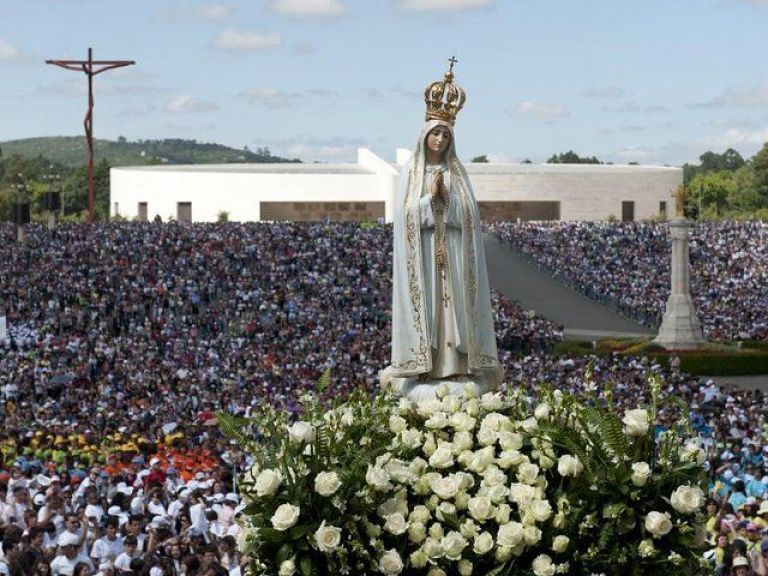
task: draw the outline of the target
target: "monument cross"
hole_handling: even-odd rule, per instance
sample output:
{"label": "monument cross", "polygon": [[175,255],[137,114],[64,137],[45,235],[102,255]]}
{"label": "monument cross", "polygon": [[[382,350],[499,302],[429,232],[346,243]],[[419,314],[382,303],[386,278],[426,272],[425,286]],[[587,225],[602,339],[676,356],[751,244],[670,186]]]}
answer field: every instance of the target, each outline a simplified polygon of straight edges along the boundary
{"label": "monument cross", "polygon": [[135,64],[135,61],[124,61],[114,60],[94,61],[92,57],[92,48],[88,48],[88,60],[46,60],[46,64],[56,65],[69,70],[80,71],[84,72],[88,78],[88,109],[84,120],[84,124],[88,149],[88,200],[89,222],[94,222],[94,190],[93,141],[93,110],[94,106],[93,89],[93,77],[103,72],[116,68],[123,67]]}

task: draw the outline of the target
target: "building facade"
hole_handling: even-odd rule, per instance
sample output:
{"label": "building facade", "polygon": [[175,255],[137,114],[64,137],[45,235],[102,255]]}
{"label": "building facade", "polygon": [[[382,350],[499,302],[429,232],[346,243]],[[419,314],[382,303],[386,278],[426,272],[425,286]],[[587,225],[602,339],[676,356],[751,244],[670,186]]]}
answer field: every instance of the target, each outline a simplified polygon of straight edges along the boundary
{"label": "building facade", "polygon": [[[195,222],[213,222],[225,215],[232,221],[291,220],[392,220],[394,198],[401,167],[407,161],[408,151],[398,150],[398,162],[392,165],[366,149],[359,149],[357,163],[341,164],[246,164],[119,167],[111,169],[111,215],[129,219],[150,220],[156,217]],[[468,163],[466,167],[484,220],[602,220],[613,218],[626,221],[655,218],[674,209],[674,193],[683,182],[682,168],[648,166]]]}

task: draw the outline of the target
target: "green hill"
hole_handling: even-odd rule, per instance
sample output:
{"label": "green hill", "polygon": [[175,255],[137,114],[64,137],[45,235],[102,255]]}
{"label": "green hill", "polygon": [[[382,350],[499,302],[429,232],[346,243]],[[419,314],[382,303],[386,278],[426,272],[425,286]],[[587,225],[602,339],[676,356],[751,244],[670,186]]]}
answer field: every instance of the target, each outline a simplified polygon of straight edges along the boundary
{"label": "green hill", "polygon": [[[235,149],[219,144],[199,142],[195,140],[173,139],[128,141],[123,138],[114,141],[98,139],[94,141],[95,161],[107,160],[111,166],[123,166],[156,164],[239,163],[264,163],[301,162],[297,159],[287,159],[271,155],[269,148],[259,148],[255,151],[244,149]],[[86,164],[87,154],[85,136],[57,136],[23,139],[0,142],[0,147],[3,157],[7,158],[16,155],[31,159],[41,156],[53,162],[68,166],[80,166]]]}

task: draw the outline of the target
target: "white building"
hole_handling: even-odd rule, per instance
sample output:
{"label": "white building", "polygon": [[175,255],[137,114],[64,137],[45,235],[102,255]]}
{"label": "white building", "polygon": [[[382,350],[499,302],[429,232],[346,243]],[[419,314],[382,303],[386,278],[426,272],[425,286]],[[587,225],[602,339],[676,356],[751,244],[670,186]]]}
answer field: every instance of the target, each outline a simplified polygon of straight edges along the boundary
{"label": "white building", "polygon": [[[398,149],[398,164],[389,163],[365,149],[359,149],[357,164],[249,164],[154,166],[111,168],[111,214],[130,219],[147,220],[159,215],[165,222],[170,218],[188,221],[216,221],[223,211],[234,221],[287,220],[392,220],[393,200],[401,165],[407,160],[408,151]],[[466,163],[466,167],[474,188],[483,219],[562,220],[603,220],[612,217],[624,220],[650,219],[672,208],[674,192],[683,182],[682,168],[648,166]]]}

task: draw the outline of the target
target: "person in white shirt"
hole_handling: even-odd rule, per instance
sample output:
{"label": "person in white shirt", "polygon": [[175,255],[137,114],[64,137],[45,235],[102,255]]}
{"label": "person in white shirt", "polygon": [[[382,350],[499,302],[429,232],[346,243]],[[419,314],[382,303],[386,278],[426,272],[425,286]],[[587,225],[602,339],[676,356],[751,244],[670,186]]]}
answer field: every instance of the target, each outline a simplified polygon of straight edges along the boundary
{"label": "person in white shirt", "polygon": [[105,522],[105,535],[95,541],[92,547],[90,556],[96,566],[106,563],[113,563],[124,550],[123,543],[123,538],[118,535],[119,520],[115,517],[109,517]]}
{"label": "person in white shirt", "polygon": [[65,531],[59,538],[59,542],[60,550],[58,555],[50,562],[51,576],[73,576],[75,566],[80,562],[87,563],[93,570],[93,565],[88,557],[84,554],[78,552],[79,545],[77,536],[69,532]]}
{"label": "person in white shirt", "polygon": [[16,482],[11,490],[11,496],[10,501],[3,511],[2,515],[2,519],[5,524],[9,524],[17,526],[23,530],[27,529],[24,519],[25,512],[29,509],[29,493],[26,486],[26,482]]}
{"label": "person in white shirt", "polygon": [[123,543],[124,550],[116,559],[114,563],[114,569],[119,573],[130,572],[130,562],[135,558],[140,557],[141,553],[138,549],[138,541],[136,537],[132,535],[125,536]]}

